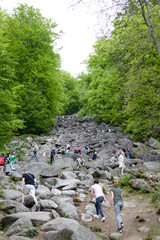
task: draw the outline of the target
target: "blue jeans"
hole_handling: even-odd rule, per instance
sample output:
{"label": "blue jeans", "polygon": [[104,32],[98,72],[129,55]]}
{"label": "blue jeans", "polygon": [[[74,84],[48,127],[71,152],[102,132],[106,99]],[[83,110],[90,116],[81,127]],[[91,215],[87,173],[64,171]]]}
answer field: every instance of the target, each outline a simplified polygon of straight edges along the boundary
{"label": "blue jeans", "polygon": [[115,212],[118,226],[119,230],[121,227],[122,219],[120,215],[120,211],[122,210],[123,206],[123,202],[118,202],[114,207]]}
{"label": "blue jeans", "polygon": [[103,210],[102,212],[101,204],[104,200],[104,198],[105,197],[101,196],[97,198],[96,199],[96,203],[95,204],[96,210],[96,214],[99,215],[99,212],[103,218],[104,217]]}

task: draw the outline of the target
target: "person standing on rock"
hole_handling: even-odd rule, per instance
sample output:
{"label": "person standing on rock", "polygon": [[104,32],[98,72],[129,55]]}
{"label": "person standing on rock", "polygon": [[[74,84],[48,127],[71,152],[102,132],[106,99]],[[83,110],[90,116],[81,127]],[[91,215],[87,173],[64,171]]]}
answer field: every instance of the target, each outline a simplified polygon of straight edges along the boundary
{"label": "person standing on rock", "polygon": [[50,160],[50,164],[52,164],[52,161],[54,163],[55,158],[54,160],[55,154],[56,154],[54,148],[51,152]]}
{"label": "person standing on rock", "polygon": [[85,161],[82,157],[81,155],[77,160],[77,169],[78,171],[80,166],[81,168],[84,167],[84,163]]}
{"label": "person standing on rock", "polygon": [[24,205],[24,200],[25,194],[29,193],[29,195],[31,195],[36,205],[36,207],[35,211],[38,211],[39,206],[38,206],[37,202],[37,198],[35,196],[35,189],[34,182],[36,182],[35,176],[31,173],[28,172],[28,169],[26,169],[25,168],[24,173],[22,176],[21,190],[22,192],[22,202]]}
{"label": "person standing on rock", "polygon": [[118,227],[117,232],[120,232],[121,234],[122,230],[123,226],[124,226],[122,221],[122,217],[120,216],[120,212],[122,209],[124,204],[122,195],[122,191],[121,190],[118,186],[118,182],[116,179],[113,183],[113,187],[110,189],[111,193],[111,197],[110,202],[108,207],[110,210],[113,200],[114,202],[114,208],[116,216]]}
{"label": "person standing on rock", "polygon": [[95,209],[96,207],[96,215],[94,215],[95,218],[99,218],[99,213],[100,213],[102,218],[101,221],[104,222],[105,220],[105,219],[101,206],[101,204],[104,200],[106,203],[106,199],[104,194],[102,190],[102,188],[99,184],[99,180],[97,179],[94,180],[94,185],[92,185],[91,190],[91,201],[92,203],[93,195],[94,193],[96,197]]}
{"label": "person standing on rock", "polygon": [[124,170],[125,166],[125,161],[124,160],[125,154],[122,150],[121,153],[118,159],[119,167],[121,170],[120,171],[120,175],[123,175]]}
{"label": "person standing on rock", "polygon": [[35,147],[33,152],[34,154],[34,159],[37,160],[38,160],[37,155],[37,151]]}

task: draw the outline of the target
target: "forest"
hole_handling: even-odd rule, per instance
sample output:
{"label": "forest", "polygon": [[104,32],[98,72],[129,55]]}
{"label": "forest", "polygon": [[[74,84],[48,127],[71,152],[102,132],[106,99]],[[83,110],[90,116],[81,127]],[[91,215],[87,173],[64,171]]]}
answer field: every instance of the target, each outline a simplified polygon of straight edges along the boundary
{"label": "forest", "polygon": [[113,22],[113,29],[110,35],[105,34],[97,39],[94,45],[94,51],[91,53],[86,61],[87,69],[87,73],[82,73],[76,78],[66,71],[61,70],[61,57],[55,48],[55,44],[61,36],[62,32],[57,32],[56,28],[57,24],[50,19],[44,18],[39,10],[25,4],[16,8],[11,15],[0,9],[0,93],[1,97],[0,106],[0,148],[14,135],[29,134],[43,134],[49,131],[55,122],[55,116],[60,115],[78,113],[77,117],[96,115],[96,121],[115,125],[122,126],[125,132],[131,134],[136,141],[144,141],[150,137],[160,140],[160,5],[158,0],[121,0],[122,4]]}

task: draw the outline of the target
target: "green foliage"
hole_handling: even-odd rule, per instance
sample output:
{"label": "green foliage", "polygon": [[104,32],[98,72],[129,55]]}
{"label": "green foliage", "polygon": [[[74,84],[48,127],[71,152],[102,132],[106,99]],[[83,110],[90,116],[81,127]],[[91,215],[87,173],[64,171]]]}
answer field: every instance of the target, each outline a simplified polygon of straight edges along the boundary
{"label": "green foliage", "polygon": [[156,240],[156,236],[159,236],[160,234],[160,230],[158,222],[157,224],[151,227],[152,231],[146,234],[148,235],[146,239],[147,240]]}
{"label": "green foliage", "polygon": [[103,186],[102,185],[102,190],[104,194],[107,194],[107,191],[105,187]]}
{"label": "green foliage", "polygon": [[63,93],[61,100],[61,105],[62,109],[61,113],[66,114],[72,114],[78,112],[78,109],[79,111],[81,105],[80,102],[79,97],[80,99],[80,94],[78,90],[78,84],[77,80],[73,78],[70,74],[64,71],[61,71],[59,74],[60,79],[62,84],[61,89],[62,95]]}
{"label": "green foliage", "polygon": [[119,180],[119,186],[122,187],[130,185],[129,184],[129,182],[131,178],[130,174],[125,175],[127,176],[121,176]]}
{"label": "green foliage", "polygon": [[2,195],[3,190],[1,188],[0,190],[0,198]]}
{"label": "green foliage", "polygon": [[151,202],[154,206],[158,206],[158,205],[160,202],[160,183],[159,185],[154,193],[151,193]]}
{"label": "green foliage", "polygon": [[26,236],[31,238],[37,235],[38,233],[36,229],[34,228],[29,228],[26,233]]}
{"label": "green foliage", "polygon": [[[135,2],[131,1],[126,7],[122,13],[118,14],[114,22],[114,29],[110,37],[103,36],[100,40],[99,38],[94,46],[94,53],[90,55],[88,62],[88,69],[89,73],[86,75],[83,74],[80,76],[81,84],[85,86],[86,90],[82,89],[83,96],[82,101],[83,107],[77,116],[97,114],[97,119],[117,125],[122,125],[125,131],[131,133],[136,140],[145,140],[151,136],[155,138],[160,138],[160,130],[159,126],[160,118],[160,113],[159,109],[160,101],[159,95],[160,87],[160,71],[159,67],[160,63],[160,56],[158,52],[157,44],[152,36],[152,32],[155,34],[158,43],[160,43],[160,24],[159,20],[160,12],[160,8],[158,4],[153,5],[149,3],[148,8],[151,14],[152,24],[152,31],[150,29],[146,23],[145,25],[141,7],[138,1]],[[147,10],[144,3],[144,13],[147,14]]]}

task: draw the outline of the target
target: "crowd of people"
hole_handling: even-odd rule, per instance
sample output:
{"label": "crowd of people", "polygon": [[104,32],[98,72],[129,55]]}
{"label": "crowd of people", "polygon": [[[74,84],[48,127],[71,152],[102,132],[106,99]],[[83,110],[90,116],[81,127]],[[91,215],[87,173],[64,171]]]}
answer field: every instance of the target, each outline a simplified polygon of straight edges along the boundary
{"label": "crowd of people", "polygon": [[13,173],[11,172],[15,170],[14,160],[15,162],[15,156],[14,154],[10,154],[9,152],[7,153],[5,154],[7,155],[1,154],[0,159],[0,176],[5,176],[3,175],[9,176]]}

